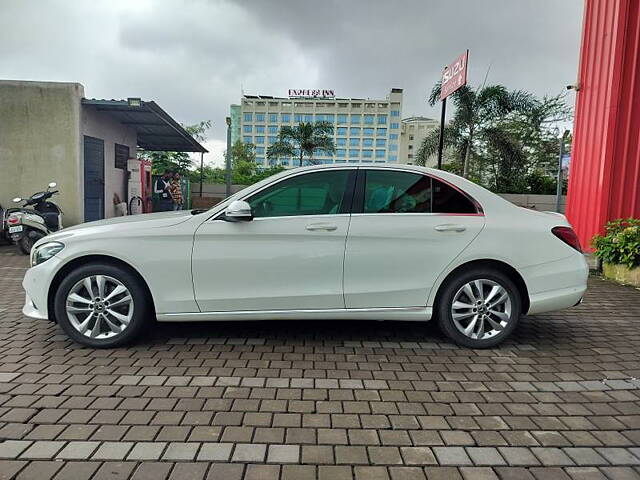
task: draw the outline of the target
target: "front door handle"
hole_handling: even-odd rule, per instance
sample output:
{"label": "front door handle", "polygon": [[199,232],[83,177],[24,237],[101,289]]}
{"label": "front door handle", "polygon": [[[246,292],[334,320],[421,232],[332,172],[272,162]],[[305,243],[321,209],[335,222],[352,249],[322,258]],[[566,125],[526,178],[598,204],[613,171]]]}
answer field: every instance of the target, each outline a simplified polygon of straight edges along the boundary
{"label": "front door handle", "polygon": [[441,224],[443,225],[438,225],[434,227],[435,230],[439,232],[446,232],[450,231],[457,232],[462,232],[466,230],[466,228],[464,225],[456,224]]}
{"label": "front door handle", "polygon": [[305,227],[307,231],[334,231],[338,229],[337,225],[330,224],[324,223],[317,223],[315,224],[310,224]]}

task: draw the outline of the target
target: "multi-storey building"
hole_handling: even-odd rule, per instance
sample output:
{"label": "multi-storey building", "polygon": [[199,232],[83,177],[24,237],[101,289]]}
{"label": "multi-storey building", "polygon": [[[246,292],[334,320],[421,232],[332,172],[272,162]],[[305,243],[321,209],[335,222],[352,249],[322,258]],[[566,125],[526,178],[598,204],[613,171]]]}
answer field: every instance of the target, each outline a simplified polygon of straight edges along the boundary
{"label": "multi-storey building", "polygon": [[[241,105],[231,105],[232,131],[232,141],[240,140],[256,145],[256,163],[260,166],[274,165],[278,163],[288,167],[298,166],[298,158],[267,159],[267,147],[276,142],[281,126],[294,126],[302,122],[328,122],[333,125],[334,153],[316,151],[313,159],[314,163],[350,163],[369,162],[390,163],[399,161],[402,102],[402,89],[393,88],[385,99],[336,98],[332,91],[320,90],[289,90],[290,97],[286,98],[260,95],[243,95]],[[305,164],[309,161],[305,156]]]}
{"label": "multi-storey building", "polygon": [[[439,121],[430,118],[417,116],[415,117],[409,117],[402,120],[399,163],[414,164],[419,149],[425,137],[432,131],[439,128]],[[436,165],[438,158],[434,155],[427,160],[427,166],[432,167]]]}

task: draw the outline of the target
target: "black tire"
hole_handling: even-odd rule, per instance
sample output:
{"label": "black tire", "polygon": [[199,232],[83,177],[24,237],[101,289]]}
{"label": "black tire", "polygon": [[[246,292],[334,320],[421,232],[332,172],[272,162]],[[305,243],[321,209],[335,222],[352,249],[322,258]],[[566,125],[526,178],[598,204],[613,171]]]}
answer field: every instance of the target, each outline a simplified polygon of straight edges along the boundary
{"label": "black tire", "polygon": [[[128,269],[108,264],[92,263],[79,267],[68,274],[60,284],[55,294],[54,307],[57,321],[67,335],[75,341],[86,346],[96,348],[113,348],[125,345],[134,341],[151,323],[153,312],[149,295],[146,289],[138,277]],[[79,282],[85,278],[94,275],[102,275],[114,278],[123,284],[128,290],[133,301],[133,312],[132,317],[127,326],[120,332],[109,338],[91,338],[79,332],[72,324],[68,317],[66,309],[66,299],[71,289]]]}
{"label": "black tire", "polygon": [[31,250],[37,239],[32,238],[28,233],[23,236],[17,243],[19,249],[22,254],[26,255],[30,255]]}
{"label": "black tire", "polygon": [[[500,344],[509,337],[518,324],[522,309],[522,303],[519,291],[513,281],[506,275],[498,270],[488,269],[475,269],[464,271],[447,280],[439,294],[436,309],[439,327],[446,336],[457,344],[465,347],[481,349],[494,347]],[[510,302],[510,313],[509,318],[505,326],[492,337],[479,339],[467,336],[457,328],[452,315],[452,308],[454,297],[461,288],[471,281],[485,279],[498,284],[508,293]]]}

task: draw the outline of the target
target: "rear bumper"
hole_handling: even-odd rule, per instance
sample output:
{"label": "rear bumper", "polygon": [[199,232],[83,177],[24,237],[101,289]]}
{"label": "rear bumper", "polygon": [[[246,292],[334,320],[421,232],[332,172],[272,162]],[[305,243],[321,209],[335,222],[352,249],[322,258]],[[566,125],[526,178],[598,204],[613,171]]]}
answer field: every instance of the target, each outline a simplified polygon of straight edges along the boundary
{"label": "rear bumper", "polygon": [[535,314],[562,309],[574,306],[580,302],[587,288],[587,282],[589,270],[588,265],[583,255],[576,252],[576,254],[560,260],[522,269],[521,273],[527,285],[529,293],[530,305],[527,314]]}

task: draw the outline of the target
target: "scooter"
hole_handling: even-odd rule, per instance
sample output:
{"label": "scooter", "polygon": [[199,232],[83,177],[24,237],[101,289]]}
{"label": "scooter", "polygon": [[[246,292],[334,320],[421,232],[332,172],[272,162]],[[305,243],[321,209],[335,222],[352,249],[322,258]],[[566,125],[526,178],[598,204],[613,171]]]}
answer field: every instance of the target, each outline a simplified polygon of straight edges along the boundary
{"label": "scooter", "polygon": [[[46,191],[37,192],[27,199],[17,197],[13,199],[14,203],[24,202],[21,209],[14,211],[7,217],[8,232],[13,242],[17,244],[21,252],[26,255],[29,255],[34,244],[40,239],[51,233],[62,229],[62,218],[63,212],[55,203],[48,201],[51,197],[59,192],[56,190],[50,190],[58,185],[54,182],[50,182]],[[31,210],[24,207],[32,207]]]}

